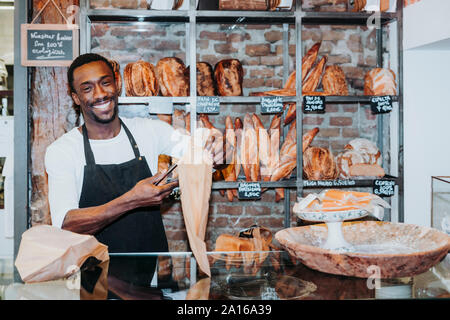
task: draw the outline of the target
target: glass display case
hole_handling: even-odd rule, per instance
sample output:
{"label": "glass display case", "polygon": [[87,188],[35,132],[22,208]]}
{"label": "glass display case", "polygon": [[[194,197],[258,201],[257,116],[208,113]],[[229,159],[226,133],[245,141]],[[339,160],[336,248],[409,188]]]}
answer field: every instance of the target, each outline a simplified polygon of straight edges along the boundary
{"label": "glass display case", "polygon": [[[450,298],[448,277],[450,270],[448,257],[426,272],[419,275],[395,279],[359,278],[328,274],[313,270],[303,265],[299,260],[293,259],[284,251],[265,251],[263,252],[209,252],[208,257],[211,267],[211,278],[200,272],[191,253],[139,254],[110,254],[110,260],[99,264],[85,264],[77,273],[66,279],[37,283],[15,283],[10,279],[2,279],[0,286],[1,299],[9,300],[22,299],[46,299],[53,300],[64,299],[87,300],[97,299],[106,300],[233,300],[302,300],[395,299]],[[153,277],[135,262],[156,257],[158,261],[158,268]],[[138,274],[146,281],[152,279],[146,286],[139,285],[136,279],[130,282],[129,271],[115,272],[120,264],[124,269],[133,268],[141,269]]]}
{"label": "glass display case", "polygon": [[432,227],[447,233],[450,234],[450,176],[432,176],[432,202],[431,206],[432,210],[431,215],[431,227]]}

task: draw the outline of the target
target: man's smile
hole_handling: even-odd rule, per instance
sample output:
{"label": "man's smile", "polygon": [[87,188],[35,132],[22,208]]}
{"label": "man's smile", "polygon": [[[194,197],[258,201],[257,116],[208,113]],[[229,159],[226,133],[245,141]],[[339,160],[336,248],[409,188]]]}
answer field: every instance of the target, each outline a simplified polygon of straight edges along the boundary
{"label": "man's smile", "polygon": [[105,100],[107,101],[103,101],[92,104],[91,107],[95,109],[102,110],[106,109],[111,105],[112,101],[113,100]]}

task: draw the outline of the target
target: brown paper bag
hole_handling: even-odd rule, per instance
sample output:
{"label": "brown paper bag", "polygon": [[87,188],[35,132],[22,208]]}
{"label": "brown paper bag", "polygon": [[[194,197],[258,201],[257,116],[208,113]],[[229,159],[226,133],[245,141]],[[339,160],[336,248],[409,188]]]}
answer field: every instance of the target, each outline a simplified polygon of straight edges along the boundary
{"label": "brown paper bag", "polygon": [[23,281],[27,283],[48,281],[65,278],[77,272],[88,257],[94,257],[103,262],[109,260],[108,250],[107,246],[97,241],[93,236],[79,234],[48,225],[39,225],[31,228],[23,233],[15,265]]}
{"label": "brown paper bag", "polygon": [[209,276],[211,276],[209,264],[206,253],[206,245],[204,241],[205,237],[207,223],[212,182],[212,161],[205,156],[202,148],[194,147],[185,154],[178,164],[179,183],[181,194],[181,202],[183,214],[190,245],[193,253],[201,270]]}

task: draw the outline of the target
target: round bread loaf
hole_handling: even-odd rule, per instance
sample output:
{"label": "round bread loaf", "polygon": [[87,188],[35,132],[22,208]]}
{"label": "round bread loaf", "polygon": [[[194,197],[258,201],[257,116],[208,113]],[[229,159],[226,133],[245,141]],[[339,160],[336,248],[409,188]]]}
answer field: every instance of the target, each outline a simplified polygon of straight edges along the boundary
{"label": "round bread loaf", "polygon": [[310,180],[331,180],[337,178],[338,173],[335,161],[333,156],[329,149],[318,147],[308,147],[305,151],[303,155],[303,169],[307,179]]}

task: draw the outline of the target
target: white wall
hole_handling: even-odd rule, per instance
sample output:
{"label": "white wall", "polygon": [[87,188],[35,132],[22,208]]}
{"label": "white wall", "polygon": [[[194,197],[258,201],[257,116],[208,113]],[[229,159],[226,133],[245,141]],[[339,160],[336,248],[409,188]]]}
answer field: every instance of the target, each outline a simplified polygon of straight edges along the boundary
{"label": "white wall", "polygon": [[450,9],[450,0],[423,0],[404,8],[404,49],[412,49],[424,45],[433,43],[450,38],[450,24],[448,21]]}
{"label": "white wall", "polygon": [[430,226],[431,216],[431,175],[450,175],[450,102],[447,98],[450,93],[450,82],[448,78],[450,71],[450,50],[423,49],[404,50],[404,135],[405,207],[405,222],[426,226]]}
{"label": "white wall", "polygon": [[6,64],[11,65],[14,63],[14,10],[0,10],[0,39],[1,43],[0,48],[0,59],[4,60]]}
{"label": "white wall", "polygon": [[450,0],[423,0],[404,9],[403,41],[404,53],[404,131],[405,215],[405,222],[427,226],[431,226],[431,176],[450,176],[450,101],[446,98],[450,93],[450,83],[447,76],[450,72],[450,23],[447,16],[450,11]]}

